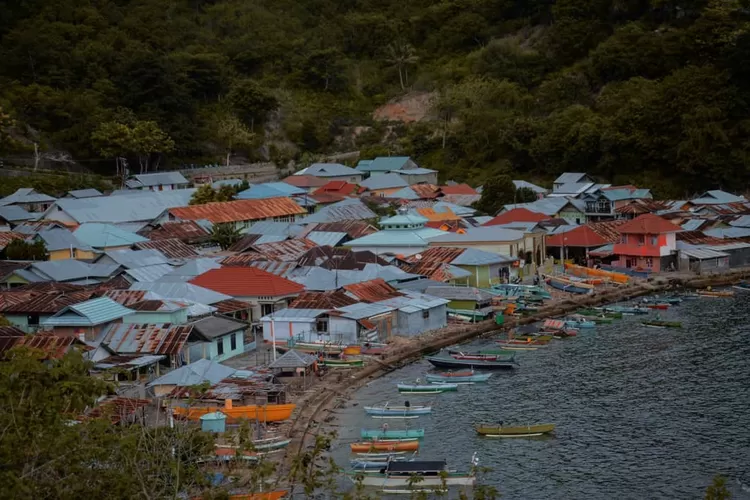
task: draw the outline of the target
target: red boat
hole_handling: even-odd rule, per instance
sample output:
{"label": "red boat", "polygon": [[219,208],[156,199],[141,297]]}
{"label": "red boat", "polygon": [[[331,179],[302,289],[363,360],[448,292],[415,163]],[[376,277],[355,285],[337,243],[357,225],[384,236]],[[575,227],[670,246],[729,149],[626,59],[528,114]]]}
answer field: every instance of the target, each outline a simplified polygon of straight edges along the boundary
{"label": "red boat", "polygon": [[666,310],[669,309],[670,304],[664,303],[660,303],[656,304],[646,304],[646,307],[650,309]]}

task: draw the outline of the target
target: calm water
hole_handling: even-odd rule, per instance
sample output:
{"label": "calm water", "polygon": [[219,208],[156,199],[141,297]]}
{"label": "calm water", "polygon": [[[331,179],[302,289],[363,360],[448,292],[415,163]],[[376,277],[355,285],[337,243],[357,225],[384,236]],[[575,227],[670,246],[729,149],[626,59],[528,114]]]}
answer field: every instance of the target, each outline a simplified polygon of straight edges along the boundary
{"label": "calm water", "polygon": [[[370,419],[361,407],[372,403],[432,403],[433,415],[408,421],[411,427],[427,429],[419,455],[424,459],[447,459],[453,468],[467,470],[472,453],[477,451],[481,465],[492,468],[483,480],[499,489],[504,499],[603,499],[700,498],[716,473],[725,475],[735,498],[750,498],[750,321],[750,294],[729,299],[702,299],[686,302],[661,313],[664,320],[683,320],[683,330],[645,328],[639,324],[641,316],[631,316],[571,339],[556,341],[548,348],[518,354],[521,367],[513,373],[496,372],[488,383],[459,387],[459,392],[428,396],[398,395],[394,383],[416,379],[432,368],[426,361],[415,363],[376,381],[360,390],[346,408],[338,410],[339,438],[332,453],[341,466],[349,466],[348,444],[358,439],[360,428],[377,428],[387,421],[391,429],[404,428],[404,421]],[[499,421],[524,423],[553,422],[558,426],[554,437],[530,439],[490,439],[478,437],[473,430],[474,423]],[[484,340],[470,345],[472,349],[491,346]]]}

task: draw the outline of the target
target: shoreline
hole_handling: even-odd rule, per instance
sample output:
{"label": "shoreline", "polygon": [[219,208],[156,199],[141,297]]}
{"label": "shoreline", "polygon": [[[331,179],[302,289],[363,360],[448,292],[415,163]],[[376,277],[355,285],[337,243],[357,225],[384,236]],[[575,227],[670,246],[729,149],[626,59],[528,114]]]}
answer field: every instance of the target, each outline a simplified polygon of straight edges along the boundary
{"label": "shoreline", "polygon": [[415,361],[427,353],[474,339],[496,334],[514,327],[568,314],[584,307],[594,307],[632,299],[638,297],[680,288],[687,289],[728,286],[750,277],[750,269],[744,268],[727,273],[705,276],[692,276],[672,277],[667,275],[656,278],[652,282],[640,281],[624,286],[610,289],[588,296],[574,296],[542,307],[534,313],[524,317],[507,319],[503,325],[497,325],[492,319],[469,325],[459,330],[438,331],[421,339],[417,338],[414,345],[401,348],[383,359],[371,358],[371,362],[364,368],[353,373],[330,373],[331,380],[324,380],[317,390],[297,402],[299,411],[292,423],[289,434],[292,441],[280,466],[277,484],[282,484],[290,469],[293,459],[310,444],[321,428],[336,418],[331,413],[354,392],[369,382]]}

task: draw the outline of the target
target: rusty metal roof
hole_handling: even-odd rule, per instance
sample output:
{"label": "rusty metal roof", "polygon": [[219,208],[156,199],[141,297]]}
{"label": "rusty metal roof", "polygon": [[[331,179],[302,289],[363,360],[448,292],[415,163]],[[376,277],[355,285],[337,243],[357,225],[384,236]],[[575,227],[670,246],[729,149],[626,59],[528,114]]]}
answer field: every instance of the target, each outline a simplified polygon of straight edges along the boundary
{"label": "rusty metal roof", "polygon": [[197,243],[205,241],[210,238],[210,232],[192,219],[187,221],[173,221],[165,222],[155,228],[142,230],[137,233],[153,241],[165,239],[177,239],[186,243]]}
{"label": "rusty metal roof", "polygon": [[603,238],[608,242],[620,241],[620,233],[618,229],[629,221],[625,220],[616,220],[614,221],[596,222],[587,224],[594,232]]}
{"label": "rusty metal roof", "polygon": [[726,244],[725,240],[704,234],[702,231],[695,230],[693,231],[683,231],[676,234],[676,240],[693,245],[713,245]]}
{"label": "rusty metal roof", "polygon": [[258,252],[264,255],[267,259],[286,262],[295,261],[301,257],[307,251],[317,246],[314,242],[306,239],[293,239],[278,242],[259,244],[254,247]]}
{"label": "rusty metal roof", "polygon": [[247,302],[235,299],[228,299],[213,304],[212,306],[216,308],[218,313],[225,314],[248,310],[253,306]]}
{"label": "rusty metal roof", "polygon": [[408,261],[412,263],[427,262],[433,262],[450,263],[457,258],[464,252],[465,248],[437,247],[427,248],[424,252],[421,252],[408,258]]}
{"label": "rusty metal roof", "polygon": [[98,294],[90,290],[77,290],[77,291],[60,294],[57,292],[50,292],[34,294],[25,301],[4,307],[1,311],[9,313],[49,313],[53,314],[68,306],[80,303],[96,297]]}
{"label": "rusty metal roof", "polygon": [[[0,355],[4,355],[9,350],[15,347],[24,346],[42,351],[45,355],[44,359],[57,359],[62,358],[70,347],[76,340],[73,336],[60,336],[45,332],[40,332],[34,335],[25,335],[21,332],[20,336],[16,335],[0,336]],[[6,331],[6,333],[15,333]]]}
{"label": "rusty metal roof", "polygon": [[458,278],[462,278],[472,274],[471,273],[448,263],[433,260],[417,262],[403,269],[410,273],[425,276],[432,280],[443,282]]}
{"label": "rusty metal roof", "polygon": [[242,267],[250,265],[255,261],[263,261],[267,258],[263,255],[255,252],[249,252],[235,255],[227,257],[221,261],[221,265],[229,267]]}
{"label": "rusty metal roof", "polygon": [[137,243],[135,245],[136,248],[142,250],[150,249],[159,251],[165,256],[170,259],[191,259],[199,256],[197,251],[179,239],[174,238],[172,239],[162,239]]}
{"label": "rusty metal roof", "polygon": [[182,220],[207,220],[215,224],[220,223],[259,220],[276,217],[283,217],[306,214],[305,210],[289,198],[283,197],[241,200],[225,202],[216,202],[169,209],[170,214]]}
{"label": "rusty metal roof", "polygon": [[324,292],[307,292],[303,293],[287,306],[293,309],[333,309],[353,304],[358,301],[339,290],[333,290]]}
{"label": "rusty metal roof", "polygon": [[180,353],[193,329],[192,325],[183,325],[179,326],[167,323],[163,324],[114,324],[109,327],[101,343],[113,352],[120,354],[155,354],[172,355]]}
{"label": "rusty metal roof", "polygon": [[431,184],[415,184],[408,187],[421,199],[432,199],[437,198],[440,194],[440,189],[438,186]]}
{"label": "rusty metal roof", "polygon": [[293,262],[262,261],[253,261],[248,263],[249,266],[258,268],[265,271],[281,277],[288,277],[289,274],[298,267],[297,263]]}
{"label": "rusty metal roof", "polygon": [[22,240],[26,238],[26,236],[22,234],[8,231],[0,232],[0,250],[5,248],[11,241],[18,239]]}
{"label": "rusty metal roof", "polygon": [[255,242],[259,240],[263,236],[260,234],[247,234],[228,248],[227,251],[234,252],[245,252],[252,249]]}
{"label": "rusty metal roof", "polygon": [[104,293],[104,296],[108,297],[124,306],[128,306],[145,300],[146,296],[150,292],[143,290],[111,290]]}
{"label": "rusty metal roof", "polygon": [[667,204],[662,201],[658,201],[647,199],[637,199],[615,209],[615,213],[637,215],[663,210],[667,208]]}
{"label": "rusty metal roof", "polygon": [[342,288],[361,301],[371,303],[403,296],[404,294],[399,291],[380,278],[372,280],[346,285]]}
{"label": "rusty metal roof", "polygon": [[0,338],[7,337],[21,337],[25,335],[23,331],[18,328],[14,326],[0,326]]}
{"label": "rusty metal roof", "polygon": [[[306,232],[314,231],[335,232],[342,232],[347,233],[350,237],[354,239],[378,232],[378,229],[371,224],[360,220],[344,220],[342,221],[311,224],[306,228]],[[305,232],[300,236],[304,236]]]}
{"label": "rusty metal roof", "polygon": [[146,399],[127,398],[123,397],[115,396],[102,401],[85,416],[89,418],[108,418],[112,424],[117,424],[128,417],[133,414],[138,410],[150,404],[150,400]]}

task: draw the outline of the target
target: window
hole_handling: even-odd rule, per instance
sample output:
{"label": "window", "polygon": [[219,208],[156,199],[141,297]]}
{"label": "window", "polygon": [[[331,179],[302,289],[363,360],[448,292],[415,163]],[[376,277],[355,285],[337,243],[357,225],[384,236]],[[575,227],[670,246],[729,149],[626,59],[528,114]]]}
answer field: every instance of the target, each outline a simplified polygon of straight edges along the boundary
{"label": "window", "polygon": [[220,338],[217,343],[217,355],[220,356],[224,354],[224,349],[223,340],[224,339]]}
{"label": "window", "polygon": [[236,335],[234,332],[230,337],[230,346],[232,351],[236,350],[237,348],[237,342]]}
{"label": "window", "polygon": [[316,324],[316,328],[318,333],[327,333],[328,331],[328,321],[322,320],[318,320]]}
{"label": "window", "polygon": [[651,257],[645,259],[645,264],[646,268],[650,269],[653,268],[653,261]]}
{"label": "window", "polygon": [[651,238],[651,245],[653,246],[657,246],[658,242],[658,238],[656,235],[652,235]]}
{"label": "window", "polygon": [[426,309],[422,311],[422,315],[423,319],[428,319],[430,315],[429,312],[430,311]]}
{"label": "window", "polygon": [[645,236],[643,235],[639,235],[638,238],[638,244],[639,246],[643,246],[645,243]]}
{"label": "window", "polygon": [[261,315],[264,316],[272,314],[274,311],[274,304],[261,304]]}

